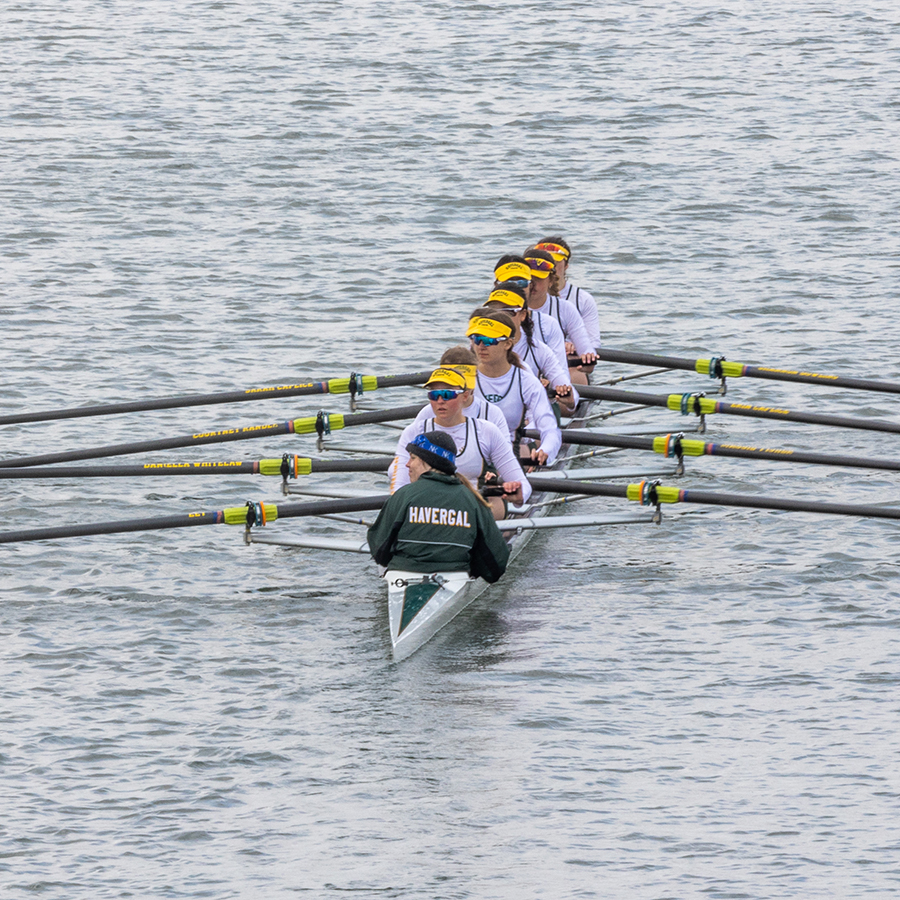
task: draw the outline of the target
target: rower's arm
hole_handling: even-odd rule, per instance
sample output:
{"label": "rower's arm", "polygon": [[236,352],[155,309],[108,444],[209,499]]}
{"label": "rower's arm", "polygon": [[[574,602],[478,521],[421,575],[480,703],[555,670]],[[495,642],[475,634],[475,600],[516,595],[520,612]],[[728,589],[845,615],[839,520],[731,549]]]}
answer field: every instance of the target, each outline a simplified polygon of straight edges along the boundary
{"label": "rower's arm", "polygon": [[562,436],[557,421],[545,392],[541,389],[537,391],[530,390],[527,398],[529,411],[533,426],[541,433],[541,449],[548,455],[547,464],[552,465],[560,451],[562,444]]}
{"label": "rower's arm", "polygon": [[490,444],[488,451],[490,461],[497,470],[499,482],[520,482],[522,487],[524,501],[530,497],[532,490],[506,436],[495,429],[496,434],[491,431]]}
{"label": "rower's arm", "polygon": [[566,337],[574,344],[577,355],[581,356],[587,353],[594,353],[596,349],[591,340],[585,327],[584,322],[574,305],[566,303],[567,311],[565,326]]}

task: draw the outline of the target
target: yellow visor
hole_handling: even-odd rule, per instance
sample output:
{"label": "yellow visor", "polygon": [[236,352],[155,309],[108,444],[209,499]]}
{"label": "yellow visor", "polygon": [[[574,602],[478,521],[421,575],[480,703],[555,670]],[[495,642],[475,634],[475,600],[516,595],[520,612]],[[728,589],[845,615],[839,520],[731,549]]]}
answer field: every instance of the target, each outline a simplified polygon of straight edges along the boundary
{"label": "yellow visor", "polygon": [[469,388],[465,374],[459,371],[455,368],[443,367],[439,367],[431,373],[429,380],[425,383],[425,387],[429,387],[430,385],[440,383],[465,390]]}
{"label": "yellow visor", "polygon": [[543,258],[535,257],[526,257],[529,264],[532,277],[542,278],[547,278],[553,268],[553,264]]}
{"label": "yellow visor", "polygon": [[489,296],[489,301],[495,301],[503,304],[509,307],[513,307],[520,309],[524,307],[524,299],[513,291],[501,288],[493,290]]}
{"label": "yellow visor", "polygon": [[555,243],[544,242],[536,245],[536,248],[550,253],[557,262],[563,260],[568,260],[570,253],[562,246]]}
{"label": "yellow visor", "polygon": [[476,386],[476,376],[477,368],[475,365],[463,364],[455,364],[449,367],[462,375],[465,380],[465,388],[472,391]]}
{"label": "yellow visor", "polygon": [[496,280],[500,282],[510,280],[514,278],[523,278],[530,281],[532,276],[531,268],[527,265],[520,262],[510,262],[496,268],[494,273]]}
{"label": "yellow visor", "polygon": [[512,329],[501,322],[484,317],[476,316],[470,320],[466,336],[479,335],[490,338],[508,338],[512,336]]}

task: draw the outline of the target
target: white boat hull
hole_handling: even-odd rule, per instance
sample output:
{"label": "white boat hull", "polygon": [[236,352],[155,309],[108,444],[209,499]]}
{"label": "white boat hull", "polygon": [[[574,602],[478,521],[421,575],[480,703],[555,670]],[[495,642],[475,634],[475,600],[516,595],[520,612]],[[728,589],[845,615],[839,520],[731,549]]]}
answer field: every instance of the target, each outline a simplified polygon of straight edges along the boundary
{"label": "white boat hull", "polygon": [[478,597],[489,586],[481,579],[473,579],[465,572],[420,573],[398,570],[389,570],[383,575],[388,588],[388,612],[393,655],[394,660],[402,660],[414,652]]}
{"label": "white boat hull", "polygon": [[[481,579],[471,579],[466,572],[421,573],[388,570],[384,576],[388,589],[388,606],[390,630],[394,660],[402,660],[413,653],[463,610],[488,589],[489,585]],[[550,525],[541,521],[550,511],[550,507],[539,502],[556,496],[551,493],[535,493],[525,507],[511,511],[509,520],[500,523],[510,547],[510,563],[519,555],[537,530]],[[630,522],[650,522],[653,515],[643,511],[639,514],[574,517],[582,520],[584,525],[624,524]],[[564,471],[570,463],[566,457],[572,454],[572,448],[565,446],[552,470],[540,473],[564,479],[578,475],[578,469],[570,475]],[[581,470],[590,477],[619,477],[633,475],[630,469]],[[583,424],[583,412],[570,423],[573,428]],[[646,477],[648,467],[642,467],[636,473]],[[670,474],[671,464],[666,464],[666,473]],[[590,408],[589,401],[581,409]]]}
{"label": "white boat hull", "polygon": [[[389,619],[394,661],[404,659],[415,651],[490,587],[483,579],[472,579],[464,572],[426,574],[388,570],[384,577],[388,587]],[[534,528],[527,528],[508,535],[507,540],[511,550],[509,562],[517,557],[534,535]],[[547,507],[537,508],[528,505],[523,513],[531,513],[532,517],[543,517],[548,511]],[[420,601],[421,595],[432,589],[434,595],[416,612],[411,612]],[[554,469],[561,470],[567,465],[565,457],[571,448],[566,448]],[[412,595],[419,595],[415,600]]]}

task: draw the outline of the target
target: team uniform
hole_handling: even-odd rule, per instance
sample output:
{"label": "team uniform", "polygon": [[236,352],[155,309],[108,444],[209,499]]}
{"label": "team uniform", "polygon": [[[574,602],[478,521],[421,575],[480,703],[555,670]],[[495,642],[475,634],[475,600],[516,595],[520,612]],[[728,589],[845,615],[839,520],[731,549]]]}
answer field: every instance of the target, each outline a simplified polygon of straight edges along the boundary
{"label": "team uniform", "polygon": [[[507,427],[506,420],[502,412],[494,405],[488,402],[483,398],[475,395],[469,406],[464,408],[463,412],[465,416],[484,420],[492,423],[502,432],[506,433]],[[430,405],[426,405],[417,415],[416,422],[433,415]]]}
{"label": "team uniform", "polygon": [[510,550],[497,527],[489,509],[453,475],[433,470],[424,472],[415,483],[404,486],[390,497],[367,534],[370,551],[377,564],[394,569],[421,573],[464,571],[492,583],[498,580],[505,570]]}
{"label": "team uniform", "polygon": [[516,481],[521,482],[524,500],[528,499],[532,491],[523,471],[512,450],[504,417],[502,430],[490,421],[467,416],[462,424],[448,427],[438,425],[432,416],[423,417],[421,413],[418,418],[404,430],[399,440],[396,455],[390,469],[390,489],[392,493],[409,483],[409,471],[406,464],[409,460],[408,446],[417,435],[438,430],[450,436],[457,447],[456,460],[456,470],[476,485],[489,466],[496,472],[500,483]]}
{"label": "team uniform", "polygon": [[559,324],[566,339],[574,344],[576,352],[579,356],[594,352],[596,348],[592,343],[580,314],[574,305],[553,295],[549,295],[543,306],[537,311],[553,317]]}
{"label": "team uniform", "polygon": [[[535,337],[530,345],[523,332],[514,349],[521,360],[532,372],[538,378],[546,378],[552,387],[570,383],[568,368],[562,368],[556,355],[542,342]],[[575,404],[579,403],[579,396],[573,385],[572,390],[572,397]]]}
{"label": "team uniform", "polygon": [[553,464],[560,450],[562,441],[557,421],[549,402],[545,389],[538,379],[527,369],[512,365],[505,375],[493,378],[478,372],[476,376],[476,395],[499,407],[503,413],[512,441],[519,440],[517,432],[529,423],[541,433],[541,448],[548,456],[547,465]]}
{"label": "team uniform", "polygon": [[587,291],[574,285],[568,281],[566,286],[557,297],[573,305],[581,316],[589,338],[594,348],[601,347],[601,341],[598,309],[594,297]]}
{"label": "team uniform", "polygon": [[546,303],[543,310],[530,310],[534,336],[550,348],[559,361],[561,368],[566,371],[568,367],[565,337],[561,326],[557,320],[548,312]]}

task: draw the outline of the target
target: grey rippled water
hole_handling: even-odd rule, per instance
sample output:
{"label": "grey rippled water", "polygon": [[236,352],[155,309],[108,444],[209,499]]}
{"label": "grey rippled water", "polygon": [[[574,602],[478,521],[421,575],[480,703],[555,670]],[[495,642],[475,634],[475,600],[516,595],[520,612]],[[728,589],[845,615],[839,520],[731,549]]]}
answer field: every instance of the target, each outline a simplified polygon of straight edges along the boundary
{"label": "grey rippled water", "polygon": [[[0,309],[3,413],[422,368],[459,337],[466,314],[484,295],[493,261],[551,231],[571,238],[575,279],[597,296],[607,345],[898,379],[900,18],[893,4],[783,3],[387,2],[29,2],[9,1],[0,17]],[[668,514],[661,526],[540,536],[506,579],[421,652],[400,666],[390,663],[385,609],[372,564],[321,552],[242,547],[239,534],[214,528],[5,546],[1,558],[0,894],[5,898],[242,897],[616,898],[893,896],[900,886],[897,715],[900,535],[892,523],[727,509]],[[3,482],[4,529],[217,509],[272,490],[249,478]],[[317,402],[279,401],[3,427],[3,458],[246,425],[314,412]],[[893,474],[707,459],[689,462],[687,486],[875,503],[897,500]],[[887,434],[713,417],[710,439],[897,458],[896,439]],[[728,399],[896,420],[891,396],[734,380]],[[271,439],[167,455],[165,459],[257,458],[300,446]],[[675,373],[648,381],[656,391],[709,388]],[[641,420],[676,429],[680,420],[648,411]]]}

